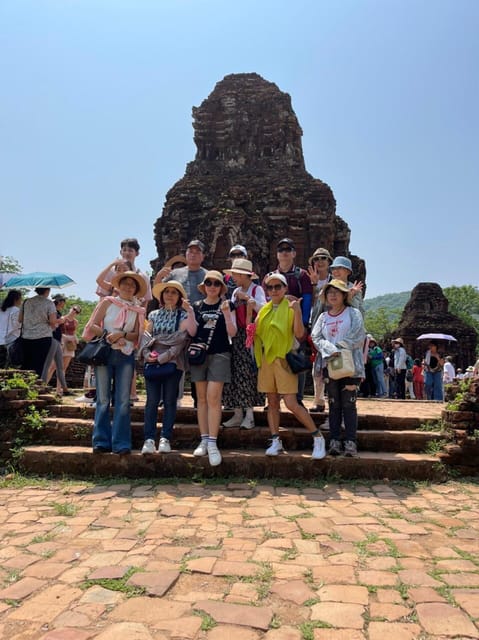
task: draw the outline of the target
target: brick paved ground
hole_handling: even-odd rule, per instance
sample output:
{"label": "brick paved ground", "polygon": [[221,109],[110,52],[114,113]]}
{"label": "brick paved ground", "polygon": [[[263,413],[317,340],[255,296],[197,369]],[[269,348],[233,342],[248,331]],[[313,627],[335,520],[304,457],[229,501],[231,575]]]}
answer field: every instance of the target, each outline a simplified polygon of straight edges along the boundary
{"label": "brick paved ground", "polygon": [[186,483],[136,485],[118,481],[102,486],[87,483],[49,482],[17,486],[0,481],[0,638],[8,640],[162,640],[177,639],[238,640],[384,640],[479,638],[479,484],[465,481],[436,485],[364,484],[328,484],[290,488],[261,484],[198,485]]}

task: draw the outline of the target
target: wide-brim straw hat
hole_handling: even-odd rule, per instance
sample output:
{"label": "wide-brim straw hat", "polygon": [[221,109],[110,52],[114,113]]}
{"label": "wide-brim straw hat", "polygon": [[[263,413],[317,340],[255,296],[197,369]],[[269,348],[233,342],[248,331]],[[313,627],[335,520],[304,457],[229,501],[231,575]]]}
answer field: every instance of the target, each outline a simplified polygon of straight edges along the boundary
{"label": "wide-brim straw hat", "polygon": [[169,268],[173,268],[174,265],[178,263],[182,263],[184,265],[188,264],[184,255],[178,254],[168,259],[164,266],[165,267]]}
{"label": "wide-brim straw hat", "polygon": [[257,278],[257,275],[254,273],[252,263],[250,260],[243,258],[238,258],[234,260],[230,269],[223,270],[223,274],[224,273],[228,275],[239,274],[243,274],[247,275],[252,278]]}
{"label": "wide-brim straw hat", "polygon": [[167,288],[175,288],[181,295],[184,299],[188,298],[186,292],[182,284],[175,280],[169,280],[171,281],[162,282],[155,284],[152,290],[152,295],[161,303],[161,293]]}
{"label": "wide-brim straw hat", "polygon": [[398,343],[402,346],[404,346],[404,342],[402,338],[399,337],[391,340],[392,343]]}
{"label": "wide-brim straw hat", "polygon": [[[349,289],[346,283],[341,280],[337,279],[333,279],[326,283],[323,287],[320,293],[320,300],[324,305],[326,301],[326,294],[328,289],[332,287],[344,293],[349,293]],[[347,300],[345,304],[349,304]]]}
{"label": "wide-brim straw hat", "polygon": [[221,282],[222,284],[220,295],[224,295],[227,291],[227,287],[224,282],[223,275],[219,271],[215,270],[211,270],[206,272],[202,282],[197,287],[200,292],[204,295],[206,295],[205,284],[205,280],[209,279],[213,279]]}
{"label": "wide-brim straw hat", "polygon": [[112,278],[111,284],[115,289],[119,289],[119,285],[121,281],[125,278],[130,278],[136,281],[138,285],[137,293],[136,291],[135,296],[141,299],[146,294],[147,288],[147,284],[144,277],[140,274],[133,271],[125,271],[117,274]]}

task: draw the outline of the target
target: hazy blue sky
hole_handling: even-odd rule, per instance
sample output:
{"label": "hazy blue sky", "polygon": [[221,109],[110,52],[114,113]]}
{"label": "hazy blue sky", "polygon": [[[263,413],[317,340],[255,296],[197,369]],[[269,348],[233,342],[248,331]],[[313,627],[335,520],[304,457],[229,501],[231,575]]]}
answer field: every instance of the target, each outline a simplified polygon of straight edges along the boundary
{"label": "hazy blue sky", "polygon": [[97,272],[118,254],[119,240],[126,236],[138,236],[142,251],[137,264],[145,269],[156,255],[152,228],[163,207],[166,192],[184,174],[186,163],[195,157],[191,108],[200,104],[227,73],[256,72],[289,94],[303,131],[303,146],[307,170],[331,186],[337,201],[337,212],[352,227],[350,251],[367,259],[368,296],[411,289],[418,281],[435,281],[444,286],[477,283],[479,172],[479,0],[34,0],[1,0],[0,5],[0,254],[15,257],[25,270],[63,271],[79,283],[65,292],[93,300]]}

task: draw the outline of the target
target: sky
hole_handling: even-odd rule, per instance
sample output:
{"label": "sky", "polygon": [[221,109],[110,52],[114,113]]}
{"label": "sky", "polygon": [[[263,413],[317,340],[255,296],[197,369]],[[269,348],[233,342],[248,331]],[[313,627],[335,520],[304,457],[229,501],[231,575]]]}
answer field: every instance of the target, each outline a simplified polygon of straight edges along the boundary
{"label": "sky", "polygon": [[442,286],[477,284],[479,177],[479,4],[478,0],[206,0],[0,0],[0,255],[14,257],[25,271],[66,272],[77,283],[64,293],[93,301],[96,275],[117,256],[121,238],[136,236],[142,248],[136,264],[145,271],[156,256],[153,227],[163,208],[167,191],[184,175],[186,164],[195,157],[191,109],[202,102],[226,74],[256,72],[291,95],[293,107],[303,130],[303,149],[307,171],[331,186],[337,202],[337,212],[351,227],[350,251],[367,261],[367,297],[409,290],[419,282],[437,282]]}

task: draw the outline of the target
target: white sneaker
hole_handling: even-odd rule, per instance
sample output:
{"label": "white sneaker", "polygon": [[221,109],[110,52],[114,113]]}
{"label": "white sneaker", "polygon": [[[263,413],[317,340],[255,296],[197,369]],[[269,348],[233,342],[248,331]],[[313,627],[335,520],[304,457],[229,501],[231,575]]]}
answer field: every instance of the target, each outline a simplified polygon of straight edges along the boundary
{"label": "white sneaker", "polygon": [[236,411],[235,409],[235,412],[233,416],[228,420],[222,423],[223,427],[237,427],[241,426],[243,418],[243,414],[242,410]]}
{"label": "white sneaker", "polygon": [[249,430],[254,428],[255,426],[254,417],[250,416],[246,414],[242,421],[240,425],[240,428]]}
{"label": "white sneaker", "polygon": [[197,457],[199,457],[207,455],[208,451],[208,446],[207,441],[202,439],[196,449],[194,450],[193,455]]}
{"label": "white sneaker", "polygon": [[171,448],[169,440],[167,438],[161,437],[160,440],[158,450],[159,453],[167,453],[171,452]]}
{"label": "white sneaker", "polygon": [[271,456],[275,456],[279,454],[283,449],[282,443],[280,438],[273,438],[270,447],[265,451],[265,455]]}
{"label": "white sneaker", "polygon": [[207,447],[209,462],[211,466],[218,466],[222,461],[222,457],[220,451],[219,451],[216,443],[208,443],[208,449]]}
{"label": "white sneaker", "polygon": [[153,439],[146,439],[144,443],[141,453],[143,455],[148,454],[152,454],[156,453],[155,442]]}
{"label": "white sneaker", "polygon": [[320,436],[316,436],[313,438],[314,442],[312,457],[314,459],[323,459],[326,455],[325,441],[324,437]]}

